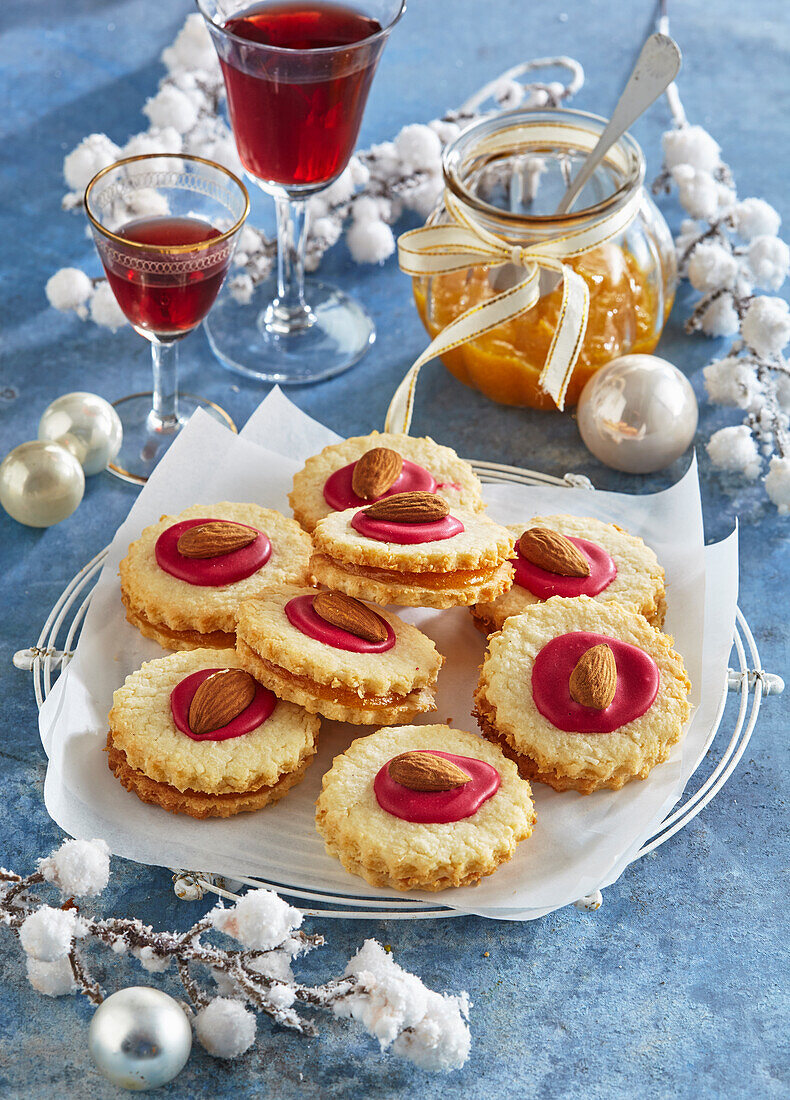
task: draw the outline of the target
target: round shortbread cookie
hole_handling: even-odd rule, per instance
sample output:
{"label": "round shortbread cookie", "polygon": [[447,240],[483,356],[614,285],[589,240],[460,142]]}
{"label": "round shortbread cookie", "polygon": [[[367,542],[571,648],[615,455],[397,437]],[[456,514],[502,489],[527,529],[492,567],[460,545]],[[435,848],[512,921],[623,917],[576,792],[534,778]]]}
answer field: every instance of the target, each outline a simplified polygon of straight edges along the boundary
{"label": "round shortbread cookie", "polygon": [[270,589],[259,598],[245,602],[239,607],[237,623],[237,655],[242,666],[279,696],[332,719],[365,724],[390,724],[406,721],[423,711],[433,709],[433,687],[443,660],[432,641],[418,629],[389,612],[377,609],[376,613],[389,624],[395,636],[395,644],[385,652],[355,652],[334,647],[303,633],[289,621],[285,611],[286,604],[295,597],[315,595],[317,590],[293,585],[280,585]]}
{"label": "round shortbread cookie", "polygon": [[[169,649],[186,649],[216,644],[233,646],[236,608],[242,601],[258,595],[273,584],[309,582],[310,540],[295,521],[276,511],[252,504],[223,502],[210,505],[195,505],[174,516],[163,516],[158,523],[148,527],[130,545],[127,555],[119,565],[122,598],[127,610],[127,619],[145,634]],[[271,555],[265,565],[250,576],[231,584],[216,586],[194,585],[171,575],[158,565],[155,554],[156,542],[162,532],[180,521],[202,517],[237,522],[263,531],[271,541]]]}
{"label": "round shortbread cookie", "polygon": [[447,539],[411,544],[379,541],[365,536],[352,527],[351,522],[358,509],[335,512],[321,521],[313,532],[314,552],[310,560],[310,570],[320,582],[359,598],[366,598],[380,604],[393,603],[410,606],[453,607],[494,599],[512,584],[513,570],[508,561],[514,551],[514,539],[510,532],[483,515],[456,507],[451,514],[464,525],[464,530]]}
{"label": "round shortbread cookie", "polygon": [[[542,781],[559,790],[574,789],[585,794],[603,787],[618,789],[631,779],[645,779],[653,767],[667,759],[672,746],[679,741],[690,712],[687,696],[690,686],[682,658],[672,648],[673,640],[650,625],[643,616],[622,605],[582,596],[570,600],[557,597],[533,605],[506,620],[502,629],[490,638],[475,699],[475,713],[486,736],[498,744],[517,762],[522,775]],[[621,640],[644,651],[657,663],[660,679],[657,697],[644,715],[607,733],[565,732],[554,725],[537,710],[532,691],[532,671],[536,656],[548,642],[561,635],[584,630]]]}
{"label": "round shortbread cookie", "polygon": [[189,675],[202,669],[241,667],[234,652],[226,650],[201,649],[175,653],[146,663],[127,678],[123,686],[114,693],[109,722],[111,745],[124,756],[124,764],[152,780],[179,791],[214,796],[228,794],[236,795],[257,792],[264,787],[273,787],[289,774],[299,771],[315,753],[321,719],[292,703],[278,700],[270,716],[249,733],[223,740],[194,740],[176,728],[171,711],[170,697],[174,688]]}
{"label": "round shortbread cookie", "polygon": [[326,447],[318,454],[308,459],[303,469],[295,475],[293,488],[289,500],[296,519],[308,532],[312,532],[318,522],[333,511],[324,497],[324,485],[331,474],[357,460],[368,451],[375,448],[387,448],[397,451],[402,457],[427,469],[438,483],[438,493],[454,507],[459,506],[475,511],[484,510],[480,483],[469,464],[458,456],[451,448],[439,445],[429,438],[415,438],[401,433],[379,433],[375,431],[366,436],[354,437]]}
{"label": "round shortbread cookie", "polygon": [[[434,891],[476,883],[512,857],[518,842],[530,836],[536,819],[529,783],[520,778],[517,769],[497,748],[476,735],[439,724],[387,728],[353,742],[324,776],[322,790],[317,802],[316,825],[330,855],[337,857],[345,868],[375,886]],[[498,770],[502,784],[471,816],[450,823],[425,824],[408,821],[390,814],[379,805],[373,786],[376,775],[389,760],[402,753],[422,749],[434,749],[484,761]]]}
{"label": "round shortbread cookie", "polygon": [[[523,525],[508,525],[517,542],[524,530],[534,527],[551,529],[563,535],[587,539],[603,548],[612,557],[618,572],[608,586],[594,597],[600,601],[614,600],[633,609],[646,617],[651,624],[659,628],[663,626],[666,610],[664,572],[655,554],[640,537],[632,535],[618,526],[589,517],[584,518],[568,515],[535,516]],[[514,581],[512,588],[494,601],[477,603],[471,610],[477,624],[487,633],[500,629],[507,618],[542,600]]]}

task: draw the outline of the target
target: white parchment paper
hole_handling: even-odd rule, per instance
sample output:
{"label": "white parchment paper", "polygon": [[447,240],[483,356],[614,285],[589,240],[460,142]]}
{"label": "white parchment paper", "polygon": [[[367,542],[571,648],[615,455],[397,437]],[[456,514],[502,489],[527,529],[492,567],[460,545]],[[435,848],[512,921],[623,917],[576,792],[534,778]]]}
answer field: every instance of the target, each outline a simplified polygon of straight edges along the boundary
{"label": "white parchment paper", "polygon": [[[339,437],[304,415],[275,389],[237,437],[198,411],[141,493],[113,541],[93,596],[75,656],[41,709],[40,731],[49,759],[45,788],[46,806],[53,819],[73,837],[103,836],[115,854],[144,863],[264,878],[282,885],[337,892],[346,896],[387,896],[348,873],[326,853],[314,826],[314,803],[332,759],[366,729],[324,720],[318,755],[302,783],[273,808],[224,820],[194,821],[144,804],[122,789],[107,768],[104,749],[112,693],[141,662],[164,654],[126,622],[119,594],[117,567],[128,546],[146,525],[197,502],[247,500],[286,511],[291,479],[306,457]],[[467,911],[504,919],[530,919],[564,905],[617,878],[642,843],[678,798],[706,749],[724,684],[737,598],[737,537],[704,550],[697,474],[694,462],[683,480],[663,493],[638,497],[578,489],[493,485],[484,488],[491,515],[502,522],[521,522],[538,513],[567,512],[614,521],[643,537],[656,551],[667,573],[668,613],[666,627],[686,661],[692,683],[693,718],[686,736],[667,763],[653,770],[648,780],[584,797],[534,785],[538,822],[532,839],[520,845],[514,859],[477,887],[442,892],[441,896],[411,893]],[[473,729],[472,696],[485,644],[466,610],[398,609],[431,636],[447,659],[439,679],[436,713],[422,718]]]}

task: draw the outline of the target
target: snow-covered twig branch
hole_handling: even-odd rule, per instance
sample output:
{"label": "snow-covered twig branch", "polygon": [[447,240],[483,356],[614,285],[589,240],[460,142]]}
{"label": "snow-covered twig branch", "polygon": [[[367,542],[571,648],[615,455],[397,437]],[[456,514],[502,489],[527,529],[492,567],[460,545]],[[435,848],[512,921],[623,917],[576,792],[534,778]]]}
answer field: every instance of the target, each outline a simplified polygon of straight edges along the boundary
{"label": "snow-covered twig branch", "polygon": [[[92,939],[118,955],[132,955],[151,974],[175,969],[187,999],[197,1037],[209,1053],[221,1058],[236,1058],[254,1045],[257,1029],[255,1012],[267,1014],[275,1023],[309,1036],[318,1033],[314,1023],[300,1014],[303,1007],[358,1021],[379,1043],[382,1050],[391,1050],[428,1070],[449,1070],[464,1065],[470,1049],[467,995],[443,995],[430,990],[414,975],[402,969],[376,941],[368,940],[347,965],[344,974],[317,986],[306,986],[293,977],[292,964],[296,958],[324,944],[323,937],[301,932],[302,914],[269,890],[250,890],[228,909],[219,904],[184,933],[159,932],[133,918],[95,919],[82,915],[72,898],[96,896],[104,890],[109,878],[109,852],[103,841],[69,840],[39,864],[38,871],[24,878],[0,868],[0,921],[15,932],[26,955],[28,979],[36,990],[51,997],[79,992],[98,1005],[106,993],[92,976],[82,948]],[[29,892],[34,885],[52,883],[67,900],[58,907],[43,904]],[[219,933],[239,946],[221,946],[205,938]]]}

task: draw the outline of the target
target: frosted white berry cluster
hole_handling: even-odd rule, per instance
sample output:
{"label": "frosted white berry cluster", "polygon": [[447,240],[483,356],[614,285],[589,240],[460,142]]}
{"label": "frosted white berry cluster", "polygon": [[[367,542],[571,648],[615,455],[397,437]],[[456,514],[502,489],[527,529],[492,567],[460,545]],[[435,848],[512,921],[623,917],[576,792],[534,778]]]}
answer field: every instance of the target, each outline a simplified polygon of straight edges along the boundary
{"label": "frosted white berry cluster", "polygon": [[765,485],[768,495],[782,514],[790,514],[790,372],[784,352],[790,338],[790,311],[785,300],[759,291],[778,291],[790,270],[790,248],[778,235],[781,217],[773,207],[760,198],[739,199],[729,167],[722,161],[720,146],[703,127],[688,124],[676,97],[671,99],[678,127],[663,135],[664,169],[655,187],[677,186],[679,201],[690,217],[683,221],[676,243],[679,271],[701,295],[685,327],[689,333],[700,331],[711,337],[737,337],[724,357],[714,360],[703,371],[706,390],[712,402],[741,409],[745,414],[741,423],[715,431],[706,446],[713,465],[753,480],[764,474],[764,461],[769,459]]}
{"label": "frosted white berry cluster", "polygon": [[[104,989],[91,975],[80,946],[93,939],[118,955],[132,955],[149,974],[175,970],[189,1002],[182,1005],[192,1020],[197,1038],[209,1053],[225,1060],[243,1055],[256,1042],[257,1013],[265,1013],[278,1024],[309,1036],[316,1033],[315,1025],[300,1014],[301,1009],[324,1010],[359,1023],[386,1050],[407,1058],[425,1070],[444,1071],[462,1067],[470,1052],[467,995],[439,994],[427,988],[416,976],[402,969],[375,940],[367,940],[340,976],[318,986],[304,986],[293,976],[292,961],[324,943],[323,937],[301,932],[302,914],[270,890],[250,890],[228,909],[221,903],[184,933],[158,932],[132,918],[93,919],[82,915],[73,899],[98,896],[108,884],[109,850],[103,841],[67,840],[25,878],[0,868],[0,922],[16,932],[26,957],[28,981],[39,992],[52,997],[81,992],[97,1005],[105,998]],[[60,891],[61,905],[43,904],[29,892],[35,886],[50,883]],[[220,946],[204,938],[218,932],[240,946]]]}
{"label": "frosted white berry cluster", "polygon": [[[442,191],[441,154],[444,144],[453,139],[467,122],[484,112],[485,104],[503,107],[556,105],[574,95],[583,84],[583,70],[574,59],[560,57],[539,59],[516,66],[482,88],[459,108],[429,123],[406,125],[393,140],[380,143],[357,153],[338,179],[308,202],[309,220],[305,265],[308,272],[317,269],[325,252],[344,235],[352,257],[357,263],[379,264],[396,250],[391,226],[408,210],[424,220],[437,203]],[[240,175],[242,171],[233,137],[217,110],[225,90],[216,55],[202,17],[196,13],[189,15],[173,44],[164,50],[161,59],[167,71],[156,94],[142,108],[151,125],[119,146],[104,134],[91,134],[64,158],[63,172],[69,191],[62,200],[65,210],[81,208],[85,187],[96,173],[120,158],[147,153],[189,153],[217,161]],[[45,289],[51,305],[115,330],[126,322],[105,280],[93,280],[77,268],[64,268],[51,277]],[[270,274],[276,259],[276,241],[248,224],[239,236],[229,288],[240,303],[250,301],[256,285]],[[566,82],[522,81],[528,74],[559,67],[568,74]],[[136,218],[156,214],[157,193],[150,191],[151,208],[135,209]]]}

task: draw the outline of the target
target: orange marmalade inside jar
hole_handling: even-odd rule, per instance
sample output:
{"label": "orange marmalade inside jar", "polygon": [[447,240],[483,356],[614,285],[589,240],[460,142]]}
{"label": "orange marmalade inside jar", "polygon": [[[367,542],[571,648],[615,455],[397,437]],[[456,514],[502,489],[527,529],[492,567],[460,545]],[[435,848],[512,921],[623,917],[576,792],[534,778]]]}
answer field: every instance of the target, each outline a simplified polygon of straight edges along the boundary
{"label": "orange marmalade inside jar", "polygon": [[[604,164],[580,194],[578,211],[559,217],[535,211],[554,210],[587,151],[573,146],[573,132],[578,137],[583,127],[595,141],[606,121],[572,111],[520,112],[507,112],[467,128],[444,153],[445,183],[493,233],[505,241],[524,245],[589,225],[597,217],[604,217],[621,195],[628,199],[643,184],[644,160],[638,146],[627,134],[618,158]],[[566,396],[566,405],[575,404],[586,381],[599,367],[623,354],[653,351],[672,306],[676,276],[673,242],[665,221],[645,192],[637,216],[623,234],[565,262],[585,280],[591,296],[586,332]],[[557,284],[531,309],[441,356],[453,376],[499,403],[553,410],[554,400],[538,386],[562,304],[562,284]],[[419,315],[432,338],[466,310],[497,296],[497,268],[481,266],[412,280]],[[504,143],[498,156],[475,156],[478,129],[488,139],[519,116],[571,119],[570,141],[556,147],[508,149]],[[429,218],[430,224],[442,224],[448,218],[441,209]],[[542,164],[536,175],[533,166],[537,156]],[[533,190],[525,186],[532,172]]]}

